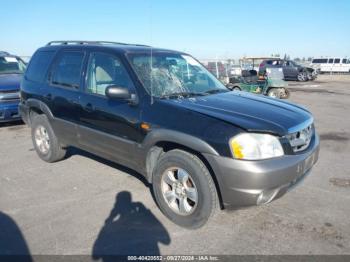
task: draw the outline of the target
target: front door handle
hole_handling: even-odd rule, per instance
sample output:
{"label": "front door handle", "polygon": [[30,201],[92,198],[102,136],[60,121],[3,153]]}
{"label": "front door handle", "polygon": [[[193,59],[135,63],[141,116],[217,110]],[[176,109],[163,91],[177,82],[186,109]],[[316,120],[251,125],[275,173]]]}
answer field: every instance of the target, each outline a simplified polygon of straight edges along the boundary
{"label": "front door handle", "polygon": [[91,103],[89,103],[85,105],[84,110],[88,112],[90,112],[94,111],[94,108]]}

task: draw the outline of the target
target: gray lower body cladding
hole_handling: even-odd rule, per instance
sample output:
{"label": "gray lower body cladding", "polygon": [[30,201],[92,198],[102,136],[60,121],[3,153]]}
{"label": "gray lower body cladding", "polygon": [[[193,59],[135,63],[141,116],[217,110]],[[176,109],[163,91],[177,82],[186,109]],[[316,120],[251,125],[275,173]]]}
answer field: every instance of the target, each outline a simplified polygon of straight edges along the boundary
{"label": "gray lower body cladding", "polygon": [[213,169],[219,185],[222,199],[225,208],[237,208],[267,203],[280,197],[306,177],[310,172],[313,165],[317,162],[319,153],[319,139],[316,134],[313,140],[305,152],[293,155],[285,155],[279,158],[256,161],[252,161],[238,160],[230,158],[205,154],[205,157]]}

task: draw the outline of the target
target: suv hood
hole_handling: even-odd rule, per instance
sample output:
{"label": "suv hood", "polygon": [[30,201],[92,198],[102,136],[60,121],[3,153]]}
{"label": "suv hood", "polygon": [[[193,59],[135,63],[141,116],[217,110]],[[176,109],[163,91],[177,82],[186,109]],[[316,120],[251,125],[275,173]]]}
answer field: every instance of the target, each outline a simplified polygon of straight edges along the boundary
{"label": "suv hood", "polygon": [[282,136],[300,129],[300,125],[311,124],[313,120],[311,113],[302,107],[291,103],[245,92],[234,92],[229,92],[201,97],[183,99],[167,100],[163,100],[169,103],[183,107],[189,110],[193,111],[228,122],[245,130],[255,132],[266,132]]}
{"label": "suv hood", "polygon": [[0,74],[0,90],[5,91],[19,91],[20,87],[20,83],[23,75],[21,74]]}

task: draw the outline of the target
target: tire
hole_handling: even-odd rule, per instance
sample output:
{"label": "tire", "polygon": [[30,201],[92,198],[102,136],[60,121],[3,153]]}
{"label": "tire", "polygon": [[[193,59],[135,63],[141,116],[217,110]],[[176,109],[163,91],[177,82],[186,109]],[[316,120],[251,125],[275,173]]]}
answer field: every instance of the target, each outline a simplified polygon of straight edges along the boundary
{"label": "tire", "polygon": [[281,90],[281,94],[280,98],[283,99],[288,99],[290,96],[290,92],[287,88],[283,88],[283,90]]}
{"label": "tire", "polygon": [[226,85],[227,88],[232,91],[233,89],[233,85],[229,83],[229,84]]}
{"label": "tire", "polygon": [[[153,173],[152,183],[154,195],[158,205],[164,215],[176,224],[185,228],[194,229],[202,227],[215,213],[219,205],[218,196],[214,182],[208,170],[201,160],[196,156],[190,153],[176,149],[168,152],[160,157]],[[182,191],[177,183],[184,180]],[[181,196],[177,195],[178,193],[186,194]],[[186,192],[192,192],[188,195]],[[181,210],[180,206],[184,207]]]}
{"label": "tire", "polygon": [[47,115],[37,115],[33,116],[31,128],[31,132],[32,140],[34,147],[39,157],[43,160],[50,163],[60,161],[65,157],[66,151],[60,144],[56,136],[53,131],[51,126],[46,116]]}
{"label": "tire", "polygon": [[299,72],[297,76],[297,80],[300,82],[304,82],[307,81],[307,76],[305,72]]}
{"label": "tire", "polygon": [[267,96],[274,98],[281,98],[281,93],[279,89],[280,88],[270,88],[267,93]]}
{"label": "tire", "polygon": [[231,89],[234,91],[241,91],[241,88],[239,86],[235,86]]}

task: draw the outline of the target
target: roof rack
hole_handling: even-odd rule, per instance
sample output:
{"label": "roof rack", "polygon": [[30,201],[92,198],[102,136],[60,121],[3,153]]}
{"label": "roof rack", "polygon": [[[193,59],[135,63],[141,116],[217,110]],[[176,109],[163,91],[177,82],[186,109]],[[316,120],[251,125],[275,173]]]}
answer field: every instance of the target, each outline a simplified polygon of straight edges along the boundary
{"label": "roof rack", "polygon": [[136,44],[131,44],[118,42],[106,41],[91,41],[73,40],[68,40],[66,41],[49,41],[51,42],[47,43],[47,46],[58,45],[92,45],[109,45],[107,44],[114,45],[130,45],[139,46],[150,47],[146,45]]}

